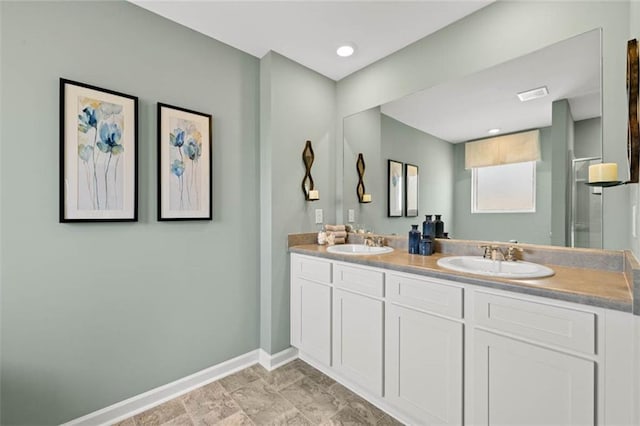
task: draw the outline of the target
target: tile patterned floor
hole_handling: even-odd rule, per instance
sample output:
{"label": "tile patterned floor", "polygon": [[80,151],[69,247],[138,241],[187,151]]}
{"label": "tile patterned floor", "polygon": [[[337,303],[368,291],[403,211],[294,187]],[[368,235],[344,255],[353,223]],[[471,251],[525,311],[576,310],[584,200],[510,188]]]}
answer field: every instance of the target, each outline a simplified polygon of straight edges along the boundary
{"label": "tile patterned floor", "polygon": [[393,426],[402,424],[319,371],[300,360],[296,360],[270,372],[257,364],[127,419],[113,426],[157,426],[218,425],[222,426],[285,425],[303,426],[308,425],[362,425]]}

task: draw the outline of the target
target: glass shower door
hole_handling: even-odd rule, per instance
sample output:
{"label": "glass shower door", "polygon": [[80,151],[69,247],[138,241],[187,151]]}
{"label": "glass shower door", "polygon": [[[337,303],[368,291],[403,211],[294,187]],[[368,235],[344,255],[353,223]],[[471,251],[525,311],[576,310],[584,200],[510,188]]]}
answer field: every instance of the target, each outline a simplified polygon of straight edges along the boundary
{"label": "glass shower door", "polygon": [[571,247],[586,248],[602,248],[602,188],[587,186],[589,165],[601,163],[601,157],[589,157],[587,158],[580,158],[572,160],[572,176],[573,178],[571,196],[572,200],[571,207],[571,214],[570,227],[571,225],[570,239]]}

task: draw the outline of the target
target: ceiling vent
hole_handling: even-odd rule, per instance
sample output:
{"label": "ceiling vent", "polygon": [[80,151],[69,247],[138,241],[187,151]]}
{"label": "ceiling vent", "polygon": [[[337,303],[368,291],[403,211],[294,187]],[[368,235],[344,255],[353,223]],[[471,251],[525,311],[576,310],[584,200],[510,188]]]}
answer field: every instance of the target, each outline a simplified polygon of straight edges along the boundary
{"label": "ceiling vent", "polygon": [[525,102],[546,96],[550,93],[549,92],[546,86],[541,87],[522,92],[518,93],[517,95],[521,102]]}

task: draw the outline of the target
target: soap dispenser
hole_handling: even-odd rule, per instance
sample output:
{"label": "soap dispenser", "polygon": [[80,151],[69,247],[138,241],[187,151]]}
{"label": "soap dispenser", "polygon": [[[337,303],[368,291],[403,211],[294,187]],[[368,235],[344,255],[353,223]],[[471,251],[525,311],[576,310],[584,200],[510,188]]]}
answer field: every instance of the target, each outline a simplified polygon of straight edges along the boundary
{"label": "soap dispenser", "polygon": [[419,254],[419,250],[421,235],[420,231],[418,229],[419,225],[411,225],[412,229],[409,231],[408,250],[409,254]]}

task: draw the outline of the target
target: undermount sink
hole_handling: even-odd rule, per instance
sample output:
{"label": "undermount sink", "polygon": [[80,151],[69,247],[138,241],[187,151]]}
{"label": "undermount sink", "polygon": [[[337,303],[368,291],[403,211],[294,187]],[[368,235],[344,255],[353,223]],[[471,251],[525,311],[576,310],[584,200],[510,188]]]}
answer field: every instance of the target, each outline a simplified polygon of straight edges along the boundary
{"label": "undermount sink", "polygon": [[496,261],[477,256],[453,256],[441,258],[437,262],[438,266],[455,271],[487,276],[514,279],[519,279],[540,278],[554,275],[554,271],[546,266],[524,261]]}
{"label": "undermount sink", "polygon": [[377,247],[367,246],[363,244],[340,244],[338,245],[329,246],[327,249],[328,253],[333,253],[351,255],[373,255],[389,253],[395,250],[391,247]]}

